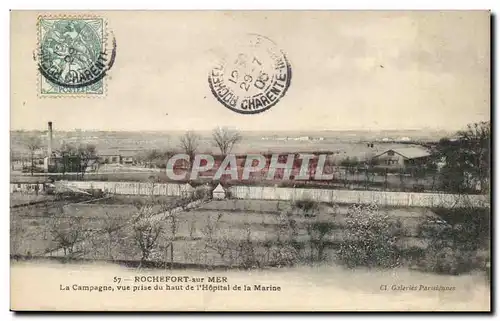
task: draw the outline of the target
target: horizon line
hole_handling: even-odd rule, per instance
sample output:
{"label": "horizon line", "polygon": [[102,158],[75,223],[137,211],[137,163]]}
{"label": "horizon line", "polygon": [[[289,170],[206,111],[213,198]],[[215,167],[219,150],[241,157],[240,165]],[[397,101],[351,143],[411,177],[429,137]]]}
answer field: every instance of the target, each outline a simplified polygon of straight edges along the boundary
{"label": "horizon line", "polygon": [[[455,129],[427,127],[417,128],[399,128],[401,129],[393,128],[371,129],[295,129],[287,129],[265,130],[240,129],[231,127],[226,127],[229,129],[244,132],[288,132],[292,131],[299,132],[341,132],[360,131],[364,132],[389,131],[457,131],[466,127],[466,124],[464,127]],[[141,129],[84,129],[79,128],[67,129],[59,129],[54,128],[54,131],[65,132],[81,131],[82,132],[184,132],[191,131],[198,132],[213,131],[216,127],[212,129],[201,129],[197,130],[189,129],[155,130]],[[18,131],[46,131],[48,128],[38,129],[27,129],[21,128],[15,129],[11,128],[9,132]]]}

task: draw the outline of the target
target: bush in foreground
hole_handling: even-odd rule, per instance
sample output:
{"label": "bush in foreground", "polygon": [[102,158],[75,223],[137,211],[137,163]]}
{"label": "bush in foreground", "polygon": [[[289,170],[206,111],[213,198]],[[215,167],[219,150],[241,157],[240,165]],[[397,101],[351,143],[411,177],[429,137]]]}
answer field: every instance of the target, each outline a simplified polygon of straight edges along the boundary
{"label": "bush in foreground", "polygon": [[346,239],[341,243],[338,255],[339,260],[345,265],[351,268],[359,266],[390,268],[400,265],[400,252],[396,244],[398,237],[402,234],[401,222],[392,220],[387,214],[379,210],[378,206],[372,205],[352,205],[348,211],[346,225]]}
{"label": "bush in foreground", "polygon": [[471,224],[457,224],[451,225],[441,221],[430,221],[420,225],[420,233],[430,242],[421,261],[419,261],[418,266],[421,270],[428,272],[451,274],[455,275],[473,270],[477,268],[485,268],[489,259],[489,255],[488,251],[480,251],[479,243],[475,241],[477,237],[476,232]]}

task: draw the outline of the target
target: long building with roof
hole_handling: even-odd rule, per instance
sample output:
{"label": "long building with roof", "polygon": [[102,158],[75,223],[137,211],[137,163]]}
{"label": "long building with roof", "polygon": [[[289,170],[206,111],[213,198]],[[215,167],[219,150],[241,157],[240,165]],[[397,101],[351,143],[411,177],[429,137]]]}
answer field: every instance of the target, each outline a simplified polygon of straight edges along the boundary
{"label": "long building with roof", "polygon": [[412,166],[428,162],[431,155],[429,151],[422,147],[406,147],[404,148],[395,148],[387,150],[373,157],[373,159],[377,165],[403,168],[408,166]]}

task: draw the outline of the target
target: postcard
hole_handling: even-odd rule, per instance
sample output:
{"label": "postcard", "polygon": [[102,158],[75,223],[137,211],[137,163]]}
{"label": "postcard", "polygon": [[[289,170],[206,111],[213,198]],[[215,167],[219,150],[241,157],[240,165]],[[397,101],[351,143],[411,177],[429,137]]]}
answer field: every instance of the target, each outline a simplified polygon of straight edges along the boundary
{"label": "postcard", "polygon": [[11,15],[10,241],[11,311],[490,311],[491,226],[490,11],[28,11],[12,10]]}

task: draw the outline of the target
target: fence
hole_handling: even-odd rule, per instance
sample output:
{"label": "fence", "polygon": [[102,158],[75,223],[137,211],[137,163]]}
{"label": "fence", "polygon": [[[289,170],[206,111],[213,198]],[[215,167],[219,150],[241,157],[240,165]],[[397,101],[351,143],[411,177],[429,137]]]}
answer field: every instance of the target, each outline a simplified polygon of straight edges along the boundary
{"label": "fence", "polygon": [[293,200],[309,198],[321,202],[371,204],[373,203],[385,206],[428,207],[463,207],[470,206],[487,207],[489,204],[486,196],[482,195],[464,195],[432,193],[387,192],[375,191],[360,191],[316,189],[288,188],[249,186],[234,186],[230,188],[232,198],[251,199],[278,200]]}
{"label": "fence", "polygon": [[108,193],[117,194],[140,195],[152,195],[175,196],[183,196],[194,191],[194,188],[188,184],[171,184],[128,182],[112,182],[90,181],[57,181],[55,184],[57,188],[64,188],[62,187],[81,189],[100,189]]}
{"label": "fence", "polygon": [[[280,200],[294,200],[308,198],[321,202],[369,204],[373,203],[385,206],[422,207],[464,207],[468,206],[489,207],[489,202],[485,195],[464,195],[437,193],[386,192],[378,191],[367,191],[320,189],[287,188],[256,186],[233,186],[228,189],[232,198],[247,199]],[[85,181],[57,181],[55,186],[59,185],[81,189],[101,189],[106,192],[117,194],[182,196],[195,190],[190,184],[154,183],[141,183]]]}
{"label": "fence", "polygon": [[35,193],[38,191],[43,191],[44,187],[45,186],[41,183],[11,183],[10,186],[10,193],[18,192],[29,193]]}

